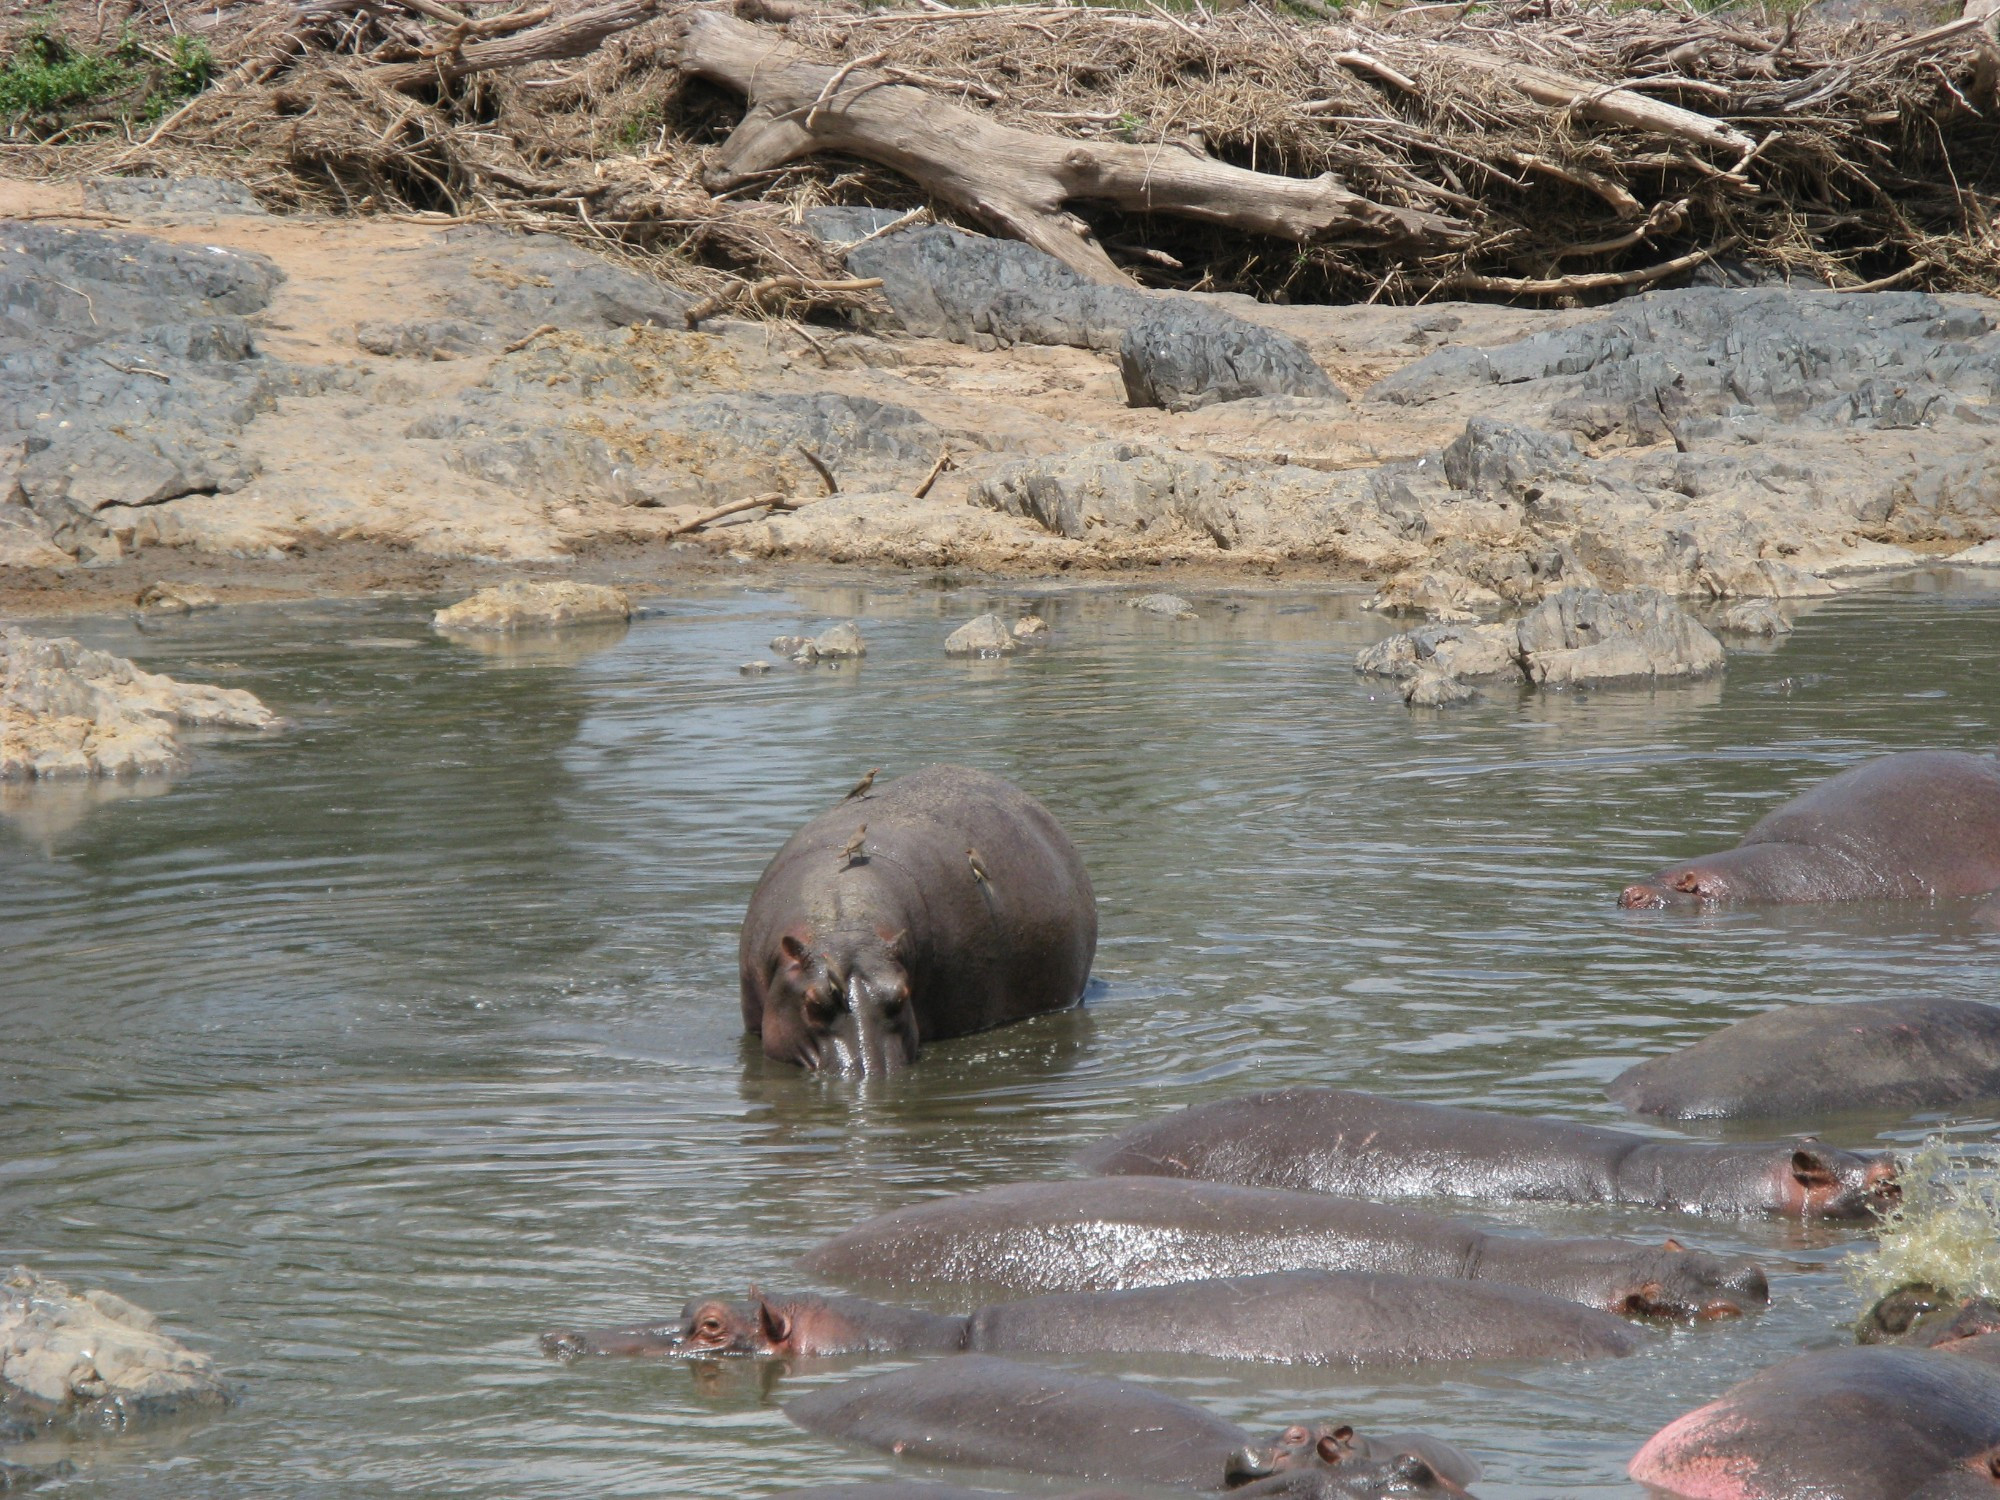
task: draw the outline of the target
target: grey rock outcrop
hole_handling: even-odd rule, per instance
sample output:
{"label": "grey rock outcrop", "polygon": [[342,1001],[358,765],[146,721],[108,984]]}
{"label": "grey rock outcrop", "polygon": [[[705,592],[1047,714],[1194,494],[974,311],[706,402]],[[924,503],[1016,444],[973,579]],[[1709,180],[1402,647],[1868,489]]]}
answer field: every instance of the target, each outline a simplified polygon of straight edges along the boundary
{"label": "grey rock outcrop", "polygon": [[883,294],[905,331],[991,348],[1024,342],[1118,351],[1129,404],[1181,410],[1261,396],[1298,395],[1337,401],[1344,398],[1298,340],[1189,298],[1094,284],[1045,253],[1015,241],[994,239],[936,225],[908,228],[865,240],[898,216],[880,210],[821,208],[807,212],[807,228],[844,252],[847,266],[856,276],[881,277]]}
{"label": "grey rock outcrop", "polygon": [[1668,596],[1650,589],[1611,594],[1592,589],[1567,589],[1549,598],[1522,617],[1517,626],[1521,662],[1530,680],[1544,687],[1563,687],[1612,682],[1698,678],[1723,670],[1724,652],[1718,640]]}
{"label": "grey rock outcrop", "polygon": [[67,1284],[18,1267],[0,1285],[0,1388],[14,1411],[45,1424],[59,1421],[114,1428],[145,1418],[221,1407],[230,1400],[229,1389],[213,1360],[165,1334],[156,1316],[109,1292],[95,1289],[74,1293]]}
{"label": "grey rock outcrop", "polygon": [[1741,600],[1724,610],[1719,623],[1723,630],[1755,637],[1775,638],[1792,633],[1794,625],[1772,600]]}
{"label": "grey rock outcrop", "polygon": [[1509,680],[1557,689],[1618,682],[1687,680],[1707,676],[1724,669],[1724,652],[1718,640],[1669,597],[1651,589],[1609,594],[1597,589],[1570,588],[1554,594],[1515,621],[1487,624],[1439,623],[1384,639],[1356,654],[1356,672],[1393,678],[1404,684],[1406,701],[1434,707],[1471,696],[1464,680]]}
{"label": "grey rock outcrop", "polygon": [[956,629],[946,639],[944,649],[950,655],[988,657],[1011,655],[1018,649],[1017,641],[1005,622],[997,613],[985,613]]}
{"label": "grey rock outcrop", "polygon": [[1129,404],[1185,411],[1217,403],[1278,395],[1303,396],[1344,403],[1345,398],[1300,341],[1274,330],[1178,302],[1160,303],[1128,325],[1119,344],[1120,368]]}
{"label": "grey rock outcrop", "polygon": [[178,681],[140,670],[129,660],[87,648],[71,638],[39,638],[11,629],[0,632],[0,782],[79,777],[122,777],[164,773],[184,767],[187,758],[177,730],[183,725],[265,730],[278,727],[283,721],[249,692]]}
{"label": "grey rock outcrop", "polygon": [[92,208],[136,218],[196,218],[220,216],[267,216],[267,212],[246,186],[236,182],[209,177],[167,178],[144,177],[101,177],[85,182],[84,202]]}

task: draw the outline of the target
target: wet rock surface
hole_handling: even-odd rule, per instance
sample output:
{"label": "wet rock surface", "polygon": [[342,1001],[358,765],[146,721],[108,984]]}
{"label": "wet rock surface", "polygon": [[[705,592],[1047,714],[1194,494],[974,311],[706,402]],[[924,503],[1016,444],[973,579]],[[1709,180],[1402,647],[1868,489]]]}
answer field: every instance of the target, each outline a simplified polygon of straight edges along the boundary
{"label": "wet rock surface", "polygon": [[178,770],[187,763],[180,728],[199,726],[265,730],[280,726],[280,718],[247,691],[180,682],[140,670],[129,660],[87,648],[71,638],[39,638],[13,629],[0,631],[0,782],[74,778],[143,776]]}
{"label": "wet rock surface", "polygon": [[137,1420],[221,1407],[230,1399],[229,1389],[213,1360],[164,1333],[156,1316],[107,1290],[74,1291],[66,1284],[17,1266],[0,1286],[0,1397],[18,1430],[57,1423],[117,1429]]}

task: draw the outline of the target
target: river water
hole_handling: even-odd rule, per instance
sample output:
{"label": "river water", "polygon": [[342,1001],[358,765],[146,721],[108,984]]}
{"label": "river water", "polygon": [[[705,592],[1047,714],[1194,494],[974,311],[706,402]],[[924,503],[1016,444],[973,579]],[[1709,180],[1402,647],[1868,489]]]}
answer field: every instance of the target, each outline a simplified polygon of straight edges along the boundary
{"label": "river water", "polygon": [[[13,796],[0,823],[0,1256],[152,1307],[232,1372],[243,1400],[220,1419],[79,1447],[69,1496],[760,1496],[810,1481],[891,1476],[896,1464],[792,1429],[778,1407],[790,1392],[886,1363],[795,1370],[543,1360],[538,1329],[657,1315],[696,1291],[799,1286],[789,1261],[826,1234],[924,1196],[1064,1173],[1077,1147],[1138,1117],[1235,1092],[1305,1080],[1616,1124],[1600,1088],[1627,1064],[1777,1002],[1910,995],[1989,999],[2000,938],[1957,907],[1751,911],[1699,918],[1615,910],[1620,884],[1678,855],[1727,845],[1765,809],[1838,768],[1895,748],[1991,746],[2000,727],[2000,595],[1973,575],[1923,574],[1818,604],[1775,652],[1733,652],[1725,681],[1695,688],[1537,696],[1506,691],[1450,714],[1415,712],[1350,670],[1353,651],[1391,629],[1349,592],[1195,593],[1200,619],[1173,623],[1121,607],[1129,592],[1029,592],[912,584],[718,588],[666,599],[630,629],[502,656],[434,639],[415,600],[239,608],[141,632],[120,619],[60,626],[158,670],[250,688],[296,722],[284,736],[215,739],[169,790],[95,805],[60,791]],[[763,861],[870,765],[890,775],[942,758],[989,767],[1041,796],[1075,836],[1100,892],[1103,937],[1087,1008],[932,1049],[913,1072],[864,1088],[769,1064],[738,1035],[736,926]],[[1773,1276],[1772,1310],[1741,1325],[1670,1331],[1628,1361],[1394,1372],[1081,1361],[1160,1383],[1257,1427],[1310,1416],[1440,1432],[1483,1459],[1488,1499],[1635,1493],[1622,1466],[1657,1425],[1788,1352],[1840,1341],[1857,1305],[1836,1268],[1856,1232],[1610,1211],[1472,1209],[1467,1216],[1560,1233],[1616,1232],[1760,1254]],[[871,651],[859,666],[738,677],[774,633],[860,617]],[[1036,608],[1055,627],[1049,646],[1002,663],[947,660],[942,635],[982,608]],[[1894,1119],[1828,1130],[1840,1144],[1917,1142],[1938,1122]],[[1994,1119],[1953,1123],[1983,1141]]]}

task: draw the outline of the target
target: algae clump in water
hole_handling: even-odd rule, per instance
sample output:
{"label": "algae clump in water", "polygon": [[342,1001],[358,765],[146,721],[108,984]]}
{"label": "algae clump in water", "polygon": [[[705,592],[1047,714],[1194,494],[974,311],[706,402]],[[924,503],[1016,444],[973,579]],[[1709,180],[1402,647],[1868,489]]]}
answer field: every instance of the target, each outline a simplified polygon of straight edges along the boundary
{"label": "algae clump in water", "polygon": [[1893,1291],[1912,1286],[1930,1286],[1954,1299],[1977,1297],[2000,1300],[2000,1160],[1953,1149],[1942,1136],[1932,1136],[1900,1165],[1901,1201],[1880,1216],[1877,1248],[1848,1258],[1844,1268],[1849,1284],[1872,1305]]}

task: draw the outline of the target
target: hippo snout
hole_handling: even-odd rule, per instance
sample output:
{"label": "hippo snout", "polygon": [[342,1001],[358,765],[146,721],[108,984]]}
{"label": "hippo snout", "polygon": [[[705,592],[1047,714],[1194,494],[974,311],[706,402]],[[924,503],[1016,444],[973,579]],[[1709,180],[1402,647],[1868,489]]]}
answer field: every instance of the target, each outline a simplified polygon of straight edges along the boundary
{"label": "hippo snout", "polygon": [[1247,1446],[1237,1450],[1229,1456],[1225,1463],[1224,1480],[1225,1487],[1233,1488],[1268,1476],[1274,1472],[1274,1467],[1267,1455],[1261,1454],[1255,1449]]}
{"label": "hippo snout", "polygon": [[1667,893],[1654,886],[1643,884],[1634,884],[1624,889],[1618,899],[1619,908],[1626,909],[1658,910],[1666,908],[1669,902]]}

